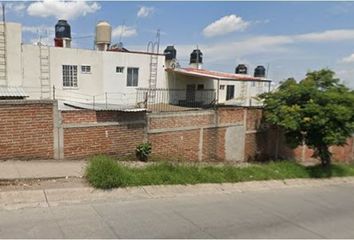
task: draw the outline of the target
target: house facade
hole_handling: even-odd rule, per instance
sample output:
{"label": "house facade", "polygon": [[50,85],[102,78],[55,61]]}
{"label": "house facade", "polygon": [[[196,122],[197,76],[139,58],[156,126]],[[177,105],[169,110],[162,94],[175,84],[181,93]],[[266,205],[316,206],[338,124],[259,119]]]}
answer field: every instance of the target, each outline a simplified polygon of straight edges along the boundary
{"label": "house facade", "polygon": [[[110,38],[111,30],[109,23],[101,22],[96,26],[95,49],[86,49],[72,48],[70,43],[71,39],[70,27],[65,20],[59,20],[56,29],[55,47],[41,44],[26,44],[22,43],[21,25],[17,23],[5,23],[3,28],[5,39],[3,46],[5,50],[4,59],[6,63],[3,67],[6,74],[0,80],[0,88],[20,87],[24,91],[29,99],[57,99],[61,101],[68,101],[82,103],[98,103],[123,104],[132,106],[137,103],[137,89],[182,89],[186,91],[179,97],[179,102],[198,101],[198,96],[209,90],[214,90],[214,101],[218,103],[248,105],[257,94],[270,90],[270,81],[263,76],[257,77],[246,74],[239,74],[225,73],[206,70],[201,68],[202,62],[201,51],[197,49],[192,52],[190,66],[184,68],[179,66],[176,55],[160,54],[156,48],[146,52],[130,51],[122,47],[112,47]],[[156,94],[146,96],[155,100]],[[60,25],[63,21],[65,25]]]}

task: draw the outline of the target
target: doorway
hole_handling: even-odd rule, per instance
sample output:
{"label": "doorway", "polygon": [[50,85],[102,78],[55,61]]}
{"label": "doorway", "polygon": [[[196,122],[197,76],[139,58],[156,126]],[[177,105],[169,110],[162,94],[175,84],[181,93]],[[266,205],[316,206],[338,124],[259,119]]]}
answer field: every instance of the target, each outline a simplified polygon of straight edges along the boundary
{"label": "doorway", "polygon": [[235,86],[233,85],[227,85],[226,96],[226,100],[229,100],[234,98]]}
{"label": "doorway", "polygon": [[196,92],[196,85],[194,84],[187,84],[186,89],[186,101],[189,102],[195,102]]}

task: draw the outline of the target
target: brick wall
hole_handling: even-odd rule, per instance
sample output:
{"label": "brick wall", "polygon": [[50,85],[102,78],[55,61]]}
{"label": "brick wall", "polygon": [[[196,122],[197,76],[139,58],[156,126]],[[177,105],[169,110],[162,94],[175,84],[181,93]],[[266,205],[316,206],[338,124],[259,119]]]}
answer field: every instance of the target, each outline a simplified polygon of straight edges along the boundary
{"label": "brick wall", "polygon": [[65,111],[61,112],[63,125],[63,147],[64,157],[67,159],[77,159],[99,154],[107,154],[120,156],[134,154],[136,146],[144,141],[145,113],[138,112],[136,113],[128,113],[112,111],[103,111],[79,110],[77,111]]}
{"label": "brick wall", "polygon": [[0,101],[0,159],[53,159],[53,102],[49,101]]}
{"label": "brick wall", "polygon": [[226,157],[225,152],[225,145],[226,139],[225,134],[228,126],[243,125],[244,121],[244,110],[240,108],[221,107],[215,110],[190,111],[175,113],[154,113],[148,115],[148,140],[153,144],[153,154],[161,156],[170,159],[181,159],[193,161],[224,161]]}
{"label": "brick wall", "polygon": [[[230,152],[241,150],[241,154],[237,154],[238,160],[245,161],[252,160],[273,159],[276,155],[283,158],[292,158],[310,160],[314,151],[305,147],[304,152],[301,146],[295,149],[290,149],[285,143],[284,136],[271,128],[262,128],[261,122],[263,109],[255,108],[227,107],[219,107],[213,110],[206,110],[148,114],[141,112],[98,111],[86,110],[63,111],[58,114],[53,101],[0,101],[0,159],[48,159],[57,158],[76,159],[98,154],[127,155],[134,154],[137,145],[147,140],[153,144],[153,154],[165,159],[181,159],[193,161],[224,161],[230,159]],[[331,147],[334,159],[348,162],[353,160],[353,139],[352,137],[344,147],[335,146]],[[234,149],[232,145],[236,145],[239,147]]]}

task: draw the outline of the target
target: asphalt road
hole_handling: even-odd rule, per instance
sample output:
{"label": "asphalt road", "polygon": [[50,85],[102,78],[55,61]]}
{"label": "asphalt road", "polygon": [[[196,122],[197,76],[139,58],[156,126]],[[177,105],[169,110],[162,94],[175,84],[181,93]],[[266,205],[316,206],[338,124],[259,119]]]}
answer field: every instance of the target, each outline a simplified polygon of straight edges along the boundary
{"label": "asphalt road", "polygon": [[354,184],[342,184],[333,186],[311,187],[304,186],[286,189],[278,189],[239,193],[211,194],[195,196],[183,196],[171,198],[128,201],[106,201],[76,204],[55,207],[33,208],[0,211],[0,238],[7,238],[354,238]]}

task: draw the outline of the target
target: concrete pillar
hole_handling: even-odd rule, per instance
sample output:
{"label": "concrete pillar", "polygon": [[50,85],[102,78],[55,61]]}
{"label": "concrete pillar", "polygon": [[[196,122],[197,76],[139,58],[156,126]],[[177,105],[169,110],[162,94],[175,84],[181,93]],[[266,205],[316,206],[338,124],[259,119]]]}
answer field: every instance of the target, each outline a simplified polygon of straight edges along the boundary
{"label": "concrete pillar", "polygon": [[203,159],[203,135],[204,129],[202,128],[200,128],[199,143],[198,159],[200,161],[204,160]]}
{"label": "concrete pillar", "polygon": [[61,113],[58,108],[58,101],[54,101],[53,106],[53,145],[54,159],[64,159],[64,139],[62,122]]}

